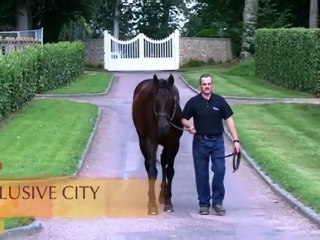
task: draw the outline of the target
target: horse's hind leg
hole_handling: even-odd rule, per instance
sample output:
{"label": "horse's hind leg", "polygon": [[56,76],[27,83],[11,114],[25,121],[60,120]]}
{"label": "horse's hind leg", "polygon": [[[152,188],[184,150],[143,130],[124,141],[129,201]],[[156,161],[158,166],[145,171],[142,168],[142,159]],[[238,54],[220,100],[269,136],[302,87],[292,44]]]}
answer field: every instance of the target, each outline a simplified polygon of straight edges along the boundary
{"label": "horse's hind leg", "polygon": [[141,138],[139,139],[140,143],[140,148],[142,153],[143,153],[145,160],[145,168],[147,172],[148,176],[148,182],[149,186],[148,195],[149,198],[148,203],[148,214],[150,215],[154,215],[158,214],[158,210],[156,202],[155,191],[155,183],[157,178],[156,157],[156,153],[157,145],[149,141]]}

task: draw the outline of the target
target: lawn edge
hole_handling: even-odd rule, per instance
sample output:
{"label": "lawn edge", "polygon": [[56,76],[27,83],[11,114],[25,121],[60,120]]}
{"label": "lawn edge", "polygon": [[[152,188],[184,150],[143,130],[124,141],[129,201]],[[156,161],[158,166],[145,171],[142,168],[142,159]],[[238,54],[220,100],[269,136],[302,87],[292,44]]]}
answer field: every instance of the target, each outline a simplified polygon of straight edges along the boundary
{"label": "lawn edge", "polygon": [[23,236],[33,234],[40,232],[43,228],[43,226],[40,221],[36,220],[33,221],[33,222],[27,225],[19,227],[8,229],[3,232],[0,236],[0,239],[2,240],[6,239],[10,239],[13,237]]}
{"label": "lawn edge", "polygon": [[76,172],[68,176],[71,177],[76,177],[80,174],[79,173],[83,167],[83,165],[88,154],[90,147],[91,149],[92,142],[97,132],[98,126],[101,120],[101,111],[102,113],[101,107],[98,106],[98,112],[94,128],[93,129],[87,142],[86,146],[78,163],[77,169]]}
{"label": "lawn edge", "polygon": [[[0,239],[6,239],[6,237],[12,237],[12,235],[27,234],[34,234],[40,232],[43,228],[43,226],[40,221],[36,220],[35,220],[30,223],[30,224],[23,226],[14,228],[6,229],[5,229],[3,233],[0,233]],[[93,140],[97,132],[97,129],[101,119],[101,113],[102,109],[98,105],[98,112],[95,124],[93,129],[90,135],[84,150],[78,163],[77,170],[72,174],[65,176],[65,178],[76,177],[78,176],[80,171],[82,168],[84,163],[87,156]],[[96,94],[84,95],[82,96],[100,95],[104,95],[107,94],[111,87],[114,79],[114,75],[113,74],[110,82],[105,92],[100,94]],[[64,94],[59,96],[60,97],[65,96],[63,97],[67,97],[80,96],[76,94]],[[38,97],[41,98],[56,96],[54,94],[50,95],[49,94],[46,96],[42,95]]]}
{"label": "lawn edge", "polygon": [[[284,189],[282,188],[269,177],[265,173],[262,168],[259,167],[254,159],[249,156],[243,148],[241,151],[243,157],[252,169],[258,174],[261,179],[265,181],[267,185],[271,188],[271,190],[287,202],[292,208],[296,210],[302,214],[314,223],[320,226],[320,214],[316,213],[314,210],[307,206]],[[191,85],[180,75],[180,79],[195,93],[199,93],[199,90],[196,89]],[[233,140],[229,132],[226,129],[224,133],[230,142]],[[262,100],[262,98],[242,98],[240,99],[257,100]],[[287,99],[290,102],[298,99]],[[231,98],[237,98],[236,96]],[[309,98],[305,100],[310,100]]]}
{"label": "lawn edge", "polygon": [[[34,234],[40,232],[43,228],[43,226],[40,221],[36,220],[35,220],[30,223],[30,224],[24,226],[13,228],[7,229],[1,234],[0,232],[0,239],[6,239],[6,237],[12,237],[12,235],[27,234]],[[64,176],[64,178],[77,177],[79,173],[82,168],[84,163],[87,156],[93,140],[97,132],[97,129],[101,119],[101,107],[98,107],[98,112],[95,124],[93,129],[90,135],[85,148],[79,161],[78,164],[76,172],[70,175]]]}
{"label": "lawn edge", "polygon": [[[289,98],[291,97],[252,97],[240,96],[236,96],[222,95],[226,98],[232,100],[251,100],[260,101],[258,100],[265,102],[265,101],[276,102],[295,103],[301,103],[320,104],[320,98],[316,98],[312,97],[308,98],[300,97]],[[180,75],[180,79],[193,91],[197,93],[201,92],[199,90],[194,88],[182,75]]]}
{"label": "lawn edge", "polygon": [[70,94],[72,93],[64,94],[53,94],[55,93],[47,94],[36,94],[35,96],[36,98],[49,97],[77,97],[94,96],[101,96],[106,95],[111,87],[115,77],[116,76],[112,75],[111,79],[105,91],[100,93],[78,93]]}
{"label": "lawn edge", "polygon": [[[271,189],[274,192],[287,202],[293,208],[298,211],[302,214],[320,227],[320,214],[319,214],[315,211],[306,205],[291,194],[281,187],[267,175],[265,173],[262,168],[258,165],[254,159],[250,157],[244,149],[241,149],[241,154],[249,165],[266,183]],[[225,129],[225,134],[230,142],[233,140],[231,134],[226,130]]]}

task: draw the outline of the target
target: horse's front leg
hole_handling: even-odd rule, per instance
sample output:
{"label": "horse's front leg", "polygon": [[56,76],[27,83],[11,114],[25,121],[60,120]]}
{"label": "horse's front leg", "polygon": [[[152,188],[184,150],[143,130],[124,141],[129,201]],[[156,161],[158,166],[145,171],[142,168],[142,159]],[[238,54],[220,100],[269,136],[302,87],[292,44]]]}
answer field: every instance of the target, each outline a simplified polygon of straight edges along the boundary
{"label": "horse's front leg", "polygon": [[165,202],[165,194],[167,186],[166,180],[167,182],[166,175],[167,161],[167,157],[165,156],[165,152],[163,151],[161,155],[161,159],[162,177],[161,186],[160,190],[159,197],[158,199],[160,204],[164,204]]}
{"label": "horse's front leg", "polygon": [[158,210],[156,202],[155,191],[155,183],[157,179],[157,174],[158,174],[156,166],[156,156],[157,144],[156,144],[149,140],[140,140],[140,147],[145,159],[145,168],[147,172],[148,176],[148,198],[149,196],[148,205],[148,214],[150,215],[154,215],[158,214]]}
{"label": "horse's front leg", "polygon": [[166,189],[164,199],[164,211],[169,212],[174,212],[174,208],[171,200],[172,198],[172,183],[175,172],[174,168],[174,164],[175,158],[179,148],[179,142],[172,144],[167,148],[164,148],[164,150],[166,158],[167,165],[165,169],[165,173],[167,180]]}

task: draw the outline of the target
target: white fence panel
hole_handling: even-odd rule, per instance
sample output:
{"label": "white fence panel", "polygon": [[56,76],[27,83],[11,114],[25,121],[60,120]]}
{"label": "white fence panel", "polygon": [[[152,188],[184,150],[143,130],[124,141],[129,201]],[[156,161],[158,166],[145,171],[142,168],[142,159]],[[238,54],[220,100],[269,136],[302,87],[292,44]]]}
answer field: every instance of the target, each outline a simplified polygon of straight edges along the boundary
{"label": "white fence panel", "polygon": [[41,42],[42,45],[43,43],[43,28],[39,28],[41,29],[32,30],[16,31],[0,31],[0,37],[4,38],[9,37],[19,39],[26,38],[30,38]]}
{"label": "white fence panel", "polygon": [[104,65],[106,70],[113,71],[133,71],[156,70],[175,70],[179,68],[179,31],[177,30],[165,39],[156,40],[149,38],[141,33],[133,39],[127,41],[123,41],[115,38],[106,31],[104,33]]}
{"label": "white fence panel", "polygon": [[0,39],[0,56],[11,53],[11,52],[18,51],[22,50],[28,47],[32,46],[36,44],[41,44],[41,42],[40,41],[32,40],[25,40],[13,39],[15,38],[10,39],[6,38],[7,39]]}

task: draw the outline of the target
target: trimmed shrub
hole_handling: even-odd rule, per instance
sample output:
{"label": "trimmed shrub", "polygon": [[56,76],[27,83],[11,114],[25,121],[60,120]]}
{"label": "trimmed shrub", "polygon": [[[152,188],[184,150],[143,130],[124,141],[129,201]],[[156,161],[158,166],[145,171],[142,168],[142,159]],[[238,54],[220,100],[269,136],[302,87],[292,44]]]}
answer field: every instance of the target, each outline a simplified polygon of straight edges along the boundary
{"label": "trimmed shrub", "polygon": [[74,80],[84,72],[84,44],[81,42],[75,42],[71,43],[65,42],[60,43],[40,45],[26,48],[22,51],[17,51],[0,57],[0,119],[6,118],[10,113],[22,107],[27,102],[33,98],[36,93],[40,93],[47,90],[56,88],[65,85]]}
{"label": "trimmed shrub", "polygon": [[84,52],[84,44],[81,42],[61,42],[54,44],[45,44],[43,47],[43,51],[41,51],[40,56],[41,64],[39,64],[39,77],[37,83],[36,93],[41,93],[48,90],[57,88],[65,85],[76,79],[84,70],[84,61],[85,57]]}
{"label": "trimmed shrub", "polygon": [[77,15],[73,17],[73,18],[63,25],[61,30],[59,34],[59,40],[62,41],[70,41],[85,40],[91,38],[92,34],[92,33],[89,26],[84,19],[85,18],[79,15]]}
{"label": "trimmed shrub", "polygon": [[219,38],[220,36],[217,29],[211,28],[207,29],[204,29],[200,31],[197,33],[196,33],[195,37],[200,37],[215,38]]}
{"label": "trimmed shrub", "polygon": [[255,56],[256,70],[256,75],[261,78],[268,81],[285,87],[291,89],[296,89],[314,94],[316,96],[320,96],[320,29],[290,28],[292,29],[258,29],[256,33],[255,42],[256,52]]}

